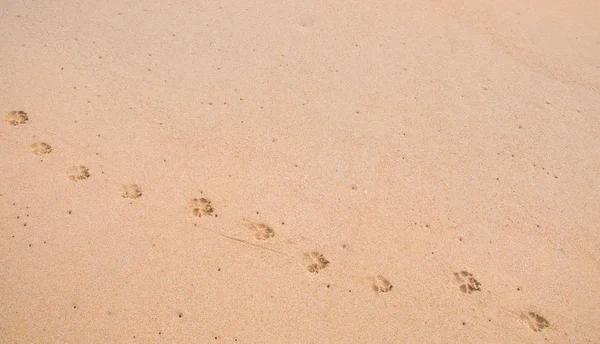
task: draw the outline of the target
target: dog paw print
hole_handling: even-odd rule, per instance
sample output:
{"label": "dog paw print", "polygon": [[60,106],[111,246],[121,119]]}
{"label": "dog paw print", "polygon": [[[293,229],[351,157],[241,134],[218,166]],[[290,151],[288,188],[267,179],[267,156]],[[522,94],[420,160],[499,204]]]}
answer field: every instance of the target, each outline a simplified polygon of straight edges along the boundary
{"label": "dog paw print", "polygon": [[386,278],[382,276],[378,275],[371,278],[371,289],[376,292],[379,293],[386,293],[392,290],[393,285]]}
{"label": "dog paw print", "polygon": [[195,217],[199,217],[208,216],[212,215],[214,209],[212,206],[210,201],[205,198],[194,198],[187,202],[187,208],[191,215]]}
{"label": "dog paw print", "polygon": [[330,263],[321,253],[316,251],[312,251],[304,254],[303,259],[303,264],[308,271],[312,273],[317,273],[327,267]]}
{"label": "dog paw print", "polygon": [[32,143],[29,147],[30,150],[33,154],[38,155],[48,154],[52,151],[52,147],[48,144],[44,142],[34,142],[36,143]]}
{"label": "dog paw print", "polygon": [[550,324],[548,320],[536,313],[532,312],[528,312],[522,314],[521,318],[527,322],[531,330],[535,332],[540,332],[544,329],[551,325]]}
{"label": "dog paw print", "polygon": [[265,240],[271,238],[275,236],[275,232],[272,228],[267,225],[263,223],[251,221],[242,221],[242,226],[253,237],[258,240]]}
{"label": "dog paw print", "polygon": [[136,184],[132,184],[128,185],[124,185],[122,186],[123,192],[122,196],[123,198],[134,199],[140,198],[142,195],[142,191],[140,187]]}
{"label": "dog paw print", "polygon": [[71,166],[67,171],[67,177],[71,180],[73,181],[84,180],[90,177],[89,169],[87,167],[83,166]]}
{"label": "dog paw print", "polygon": [[474,278],[472,274],[467,271],[462,271],[453,273],[456,282],[459,286],[460,291],[464,293],[470,294],[474,291],[481,291],[481,284]]}
{"label": "dog paw print", "polygon": [[4,117],[4,121],[10,125],[15,126],[19,125],[24,124],[28,121],[28,117],[26,113],[23,111],[9,111]]}

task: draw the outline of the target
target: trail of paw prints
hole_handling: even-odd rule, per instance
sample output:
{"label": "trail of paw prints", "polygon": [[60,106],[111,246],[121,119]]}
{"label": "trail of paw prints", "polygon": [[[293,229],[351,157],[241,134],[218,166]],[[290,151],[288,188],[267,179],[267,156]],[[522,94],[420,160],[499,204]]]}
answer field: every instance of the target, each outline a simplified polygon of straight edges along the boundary
{"label": "trail of paw prints", "polygon": [[88,179],[90,176],[89,169],[85,166],[79,165],[81,166],[74,166],[70,167],[67,171],[67,176],[69,180],[75,181]]}
{"label": "trail of paw prints", "polygon": [[123,185],[122,188],[123,192],[122,197],[124,198],[133,199],[137,199],[141,197],[142,195],[142,190],[140,186],[136,184],[130,184],[128,185]]}
{"label": "trail of paw prints", "polygon": [[32,143],[29,147],[30,150],[33,154],[38,155],[48,154],[52,151],[52,147],[48,144],[44,142],[34,142],[36,143]]}
{"label": "trail of paw prints", "polygon": [[275,231],[271,227],[264,223],[247,220],[244,220],[241,225],[249,234],[249,235],[258,240],[265,240],[271,238],[275,236]]}
{"label": "trail of paw prints", "polygon": [[544,329],[551,325],[550,324],[549,321],[540,315],[534,312],[532,312],[522,313],[521,318],[526,321],[531,330],[535,332],[540,332]]}
{"label": "trail of paw prints", "polygon": [[467,271],[462,271],[453,273],[455,282],[459,287],[460,291],[466,294],[470,294],[475,291],[481,291],[481,284],[474,278],[472,274]]}
{"label": "trail of paw prints", "polygon": [[187,202],[187,208],[191,216],[196,217],[204,217],[213,215],[214,209],[209,200],[205,198],[193,198]]}
{"label": "trail of paw prints", "polygon": [[302,264],[305,268],[305,269],[311,273],[318,273],[322,270],[329,266],[330,262],[325,258],[323,254],[317,251],[312,251],[304,254],[302,258]]}
{"label": "trail of paw prints", "polygon": [[3,119],[8,124],[12,126],[16,126],[18,125],[25,124],[29,119],[27,115],[24,111],[18,111],[14,110],[16,111],[11,111],[6,114]]}

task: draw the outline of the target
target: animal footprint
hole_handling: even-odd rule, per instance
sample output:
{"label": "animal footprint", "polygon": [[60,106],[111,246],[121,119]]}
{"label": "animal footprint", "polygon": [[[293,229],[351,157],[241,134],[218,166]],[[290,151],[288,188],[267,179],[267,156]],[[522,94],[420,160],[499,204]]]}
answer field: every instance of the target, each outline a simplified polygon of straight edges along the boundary
{"label": "animal footprint", "polygon": [[29,148],[35,155],[41,155],[50,153],[52,151],[52,147],[48,144],[43,142],[35,142],[30,145]]}
{"label": "animal footprint", "polygon": [[521,317],[522,319],[527,321],[528,324],[532,331],[537,332],[539,332],[546,328],[550,325],[549,321],[547,320],[543,317],[533,312],[526,312],[528,313],[523,313]]}
{"label": "animal footprint", "polygon": [[89,170],[87,167],[83,166],[71,166],[67,171],[67,176],[70,180],[75,181],[80,180],[84,180],[90,177]]}
{"label": "animal footprint", "polygon": [[8,123],[10,125],[15,126],[26,123],[28,121],[28,117],[26,113],[23,111],[9,111],[4,117],[4,121]]}
{"label": "animal footprint", "polygon": [[378,275],[371,278],[370,277],[371,283],[371,289],[376,292],[379,293],[385,293],[391,290],[393,286],[387,279],[382,276]]}
{"label": "animal footprint", "polygon": [[459,284],[459,288],[461,292],[470,294],[474,291],[481,291],[481,284],[474,278],[472,274],[466,271],[454,272],[455,283]]}
{"label": "animal footprint", "polygon": [[214,210],[210,203],[212,203],[205,198],[194,198],[187,202],[187,208],[192,216],[197,217],[208,216],[212,214]]}
{"label": "animal footprint", "polygon": [[323,254],[316,251],[312,251],[304,254],[303,259],[303,264],[307,270],[312,273],[317,273],[327,267],[330,263],[328,260],[324,258]]}
{"label": "animal footprint", "polygon": [[136,184],[132,184],[128,185],[123,185],[123,193],[122,198],[136,199],[142,196],[142,192],[140,187]]}
{"label": "animal footprint", "polygon": [[272,228],[267,225],[263,223],[250,221],[245,221],[240,225],[245,229],[257,240],[265,240],[271,238],[275,236],[275,232]]}

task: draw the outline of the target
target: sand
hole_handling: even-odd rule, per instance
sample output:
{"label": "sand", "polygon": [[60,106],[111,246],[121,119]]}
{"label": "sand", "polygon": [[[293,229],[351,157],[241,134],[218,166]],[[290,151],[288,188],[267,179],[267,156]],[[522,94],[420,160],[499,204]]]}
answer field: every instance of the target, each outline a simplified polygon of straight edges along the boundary
{"label": "sand", "polygon": [[0,343],[600,343],[600,21],[597,1],[462,1],[312,2],[80,1],[66,1],[4,2],[0,8],[0,110],[5,118],[0,127]]}

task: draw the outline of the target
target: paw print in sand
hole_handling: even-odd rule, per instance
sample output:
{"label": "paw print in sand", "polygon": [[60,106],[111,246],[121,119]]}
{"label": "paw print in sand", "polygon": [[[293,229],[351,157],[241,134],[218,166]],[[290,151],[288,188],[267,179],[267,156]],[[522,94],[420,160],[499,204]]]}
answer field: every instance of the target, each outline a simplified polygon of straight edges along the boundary
{"label": "paw print in sand", "polygon": [[15,126],[23,124],[27,122],[28,118],[27,114],[23,111],[9,111],[4,117],[4,121],[10,125]]}
{"label": "paw print in sand", "polygon": [[392,290],[393,285],[385,278],[382,276],[378,275],[371,278],[371,289],[376,292],[379,293],[385,293]]}
{"label": "paw print in sand", "polygon": [[265,240],[271,238],[275,236],[275,232],[272,228],[267,225],[263,223],[251,221],[243,221],[241,225],[246,231],[250,233],[251,236],[258,240]]}
{"label": "paw print in sand", "polygon": [[29,148],[32,152],[33,154],[38,155],[48,154],[52,151],[52,147],[48,144],[44,142],[35,142],[30,145]]}
{"label": "paw print in sand", "polygon": [[200,217],[212,215],[214,209],[212,206],[210,201],[205,198],[194,198],[187,202],[187,208],[191,215],[195,217]]}
{"label": "paw print in sand", "polygon": [[454,273],[455,282],[459,285],[459,289],[464,293],[470,294],[474,291],[481,291],[481,284],[474,278],[472,274],[467,271],[462,271]]}
{"label": "paw print in sand", "polygon": [[84,180],[90,177],[89,169],[87,167],[83,166],[73,166],[67,170],[67,176],[70,180],[75,181],[80,180]]}
{"label": "paw print in sand", "polygon": [[123,198],[134,199],[140,198],[142,195],[142,191],[140,187],[136,184],[132,184],[128,185],[124,185],[122,186],[123,192],[122,196]]}
{"label": "paw print in sand", "polygon": [[551,325],[550,324],[548,320],[538,314],[537,314],[533,312],[522,313],[521,318],[527,322],[531,330],[535,332],[540,332],[544,329]]}
{"label": "paw print in sand", "polygon": [[307,270],[312,273],[317,273],[327,267],[330,263],[321,253],[316,251],[312,251],[304,254],[303,259],[303,264]]}

